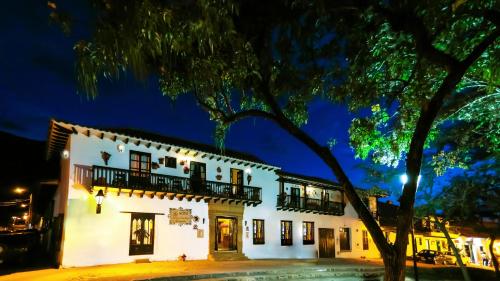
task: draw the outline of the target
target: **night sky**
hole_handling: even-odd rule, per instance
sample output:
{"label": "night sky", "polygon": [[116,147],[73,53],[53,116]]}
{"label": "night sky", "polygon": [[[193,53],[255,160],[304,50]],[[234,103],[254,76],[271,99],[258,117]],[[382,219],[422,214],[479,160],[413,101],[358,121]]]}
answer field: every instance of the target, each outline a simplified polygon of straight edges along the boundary
{"label": "night sky", "polygon": [[[101,85],[100,96],[91,101],[83,95],[77,93],[74,72],[74,53],[72,48],[77,39],[88,37],[84,21],[89,12],[86,1],[70,1],[72,6],[67,8],[83,17],[77,19],[78,26],[71,35],[65,36],[56,25],[49,23],[49,10],[44,2],[26,1],[6,1],[0,10],[0,33],[2,37],[0,44],[0,130],[24,137],[39,140],[46,140],[50,117],[82,125],[105,127],[133,128],[210,144],[214,144],[213,135],[214,124],[208,119],[208,114],[196,106],[192,97],[184,96],[173,102],[161,95],[154,78],[146,83],[135,81],[133,77],[127,77],[119,81]],[[323,162],[304,146],[275,125],[262,119],[248,119],[233,125],[227,138],[226,147],[253,154],[273,165],[280,166],[286,171],[335,180],[333,176]],[[355,166],[362,161],[354,159],[354,154],[348,144],[347,130],[352,118],[344,107],[318,101],[310,105],[310,119],[304,130],[312,135],[318,141],[325,144],[332,136],[339,142],[333,151],[356,186],[369,187],[363,180],[363,173]]]}

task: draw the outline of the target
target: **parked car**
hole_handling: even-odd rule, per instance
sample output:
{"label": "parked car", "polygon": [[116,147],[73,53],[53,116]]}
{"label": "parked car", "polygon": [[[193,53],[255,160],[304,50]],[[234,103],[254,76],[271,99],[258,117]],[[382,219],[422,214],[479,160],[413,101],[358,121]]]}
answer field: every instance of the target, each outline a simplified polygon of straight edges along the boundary
{"label": "parked car", "polygon": [[435,264],[436,263],[435,259],[438,254],[440,254],[440,253],[434,250],[422,250],[416,254],[419,261]]}
{"label": "parked car", "polygon": [[[457,260],[455,256],[452,252],[446,252],[442,253],[439,253],[435,258],[435,263],[438,264],[442,264],[444,265],[449,264],[458,265]],[[462,254],[461,256],[462,262],[465,266],[466,265],[469,263],[469,257],[466,256]]]}

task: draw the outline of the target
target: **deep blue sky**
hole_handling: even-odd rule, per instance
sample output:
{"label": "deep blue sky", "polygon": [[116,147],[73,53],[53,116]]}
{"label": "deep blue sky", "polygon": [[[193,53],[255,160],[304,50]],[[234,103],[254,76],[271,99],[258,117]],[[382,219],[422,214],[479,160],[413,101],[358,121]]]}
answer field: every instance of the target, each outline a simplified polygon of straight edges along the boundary
{"label": "deep blue sky", "polygon": [[[196,106],[192,97],[185,96],[173,102],[160,94],[155,81],[144,83],[137,82],[131,77],[101,86],[100,96],[94,100],[88,100],[85,96],[77,94],[74,73],[74,54],[72,48],[77,39],[86,35],[84,30],[75,30],[76,34],[66,36],[54,25],[49,24],[46,2],[27,1],[10,1],[3,3],[0,12],[0,33],[2,37],[0,44],[0,130],[33,139],[45,140],[50,118],[60,119],[84,125],[106,127],[130,127],[200,142],[212,144],[214,124],[208,120],[208,115]],[[300,143],[272,123],[259,119],[243,121],[232,126],[226,142],[228,148],[251,153],[271,164],[279,166],[288,171],[331,179],[335,178],[321,160]],[[317,140],[325,144],[332,136],[339,142],[333,151],[356,186],[369,187],[363,180],[363,173],[355,166],[361,160],[355,160],[353,151],[349,148],[347,130],[352,118],[344,107],[318,101],[310,105],[310,119],[304,129]],[[70,8],[83,14],[88,13],[86,5],[87,1],[75,1]]]}

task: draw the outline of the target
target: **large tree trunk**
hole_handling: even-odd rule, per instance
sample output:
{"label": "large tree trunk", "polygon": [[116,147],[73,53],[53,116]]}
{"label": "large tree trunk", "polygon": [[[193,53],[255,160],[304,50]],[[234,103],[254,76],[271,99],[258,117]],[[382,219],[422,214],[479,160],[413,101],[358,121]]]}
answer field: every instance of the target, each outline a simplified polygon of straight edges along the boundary
{"label": "large tree trunk", "polygon": [[437,217],[434,217],[436,223],[445,236],[447,240],[448,245],[451,247],[458,264],[462,272],[465,281],[471,281],[468,271],[461,258],[461,256],[453,241],[450,236],[448,231],[445,226],[444,223],[440,222]]}
{"label": "large tree trunk", "polygon": [[490,234],[489,239],[490,237],[490,241],[489,250],[491,256],[492,262],[494,266],[497,279],[499,279],[500,280],[499,264],[497,259],[494,253],[493,249],[493,245],[495,241],[496,238],[494,234]]}
{"label": "large tree trunk", "polygon": [[389,255],[383,257],[384,265],[384,281],[404,281],[405,279],[405,267],[406,265],[405,258],[401,258],[401,256],[396,253],[395,248],[393,252],[393,253]]}

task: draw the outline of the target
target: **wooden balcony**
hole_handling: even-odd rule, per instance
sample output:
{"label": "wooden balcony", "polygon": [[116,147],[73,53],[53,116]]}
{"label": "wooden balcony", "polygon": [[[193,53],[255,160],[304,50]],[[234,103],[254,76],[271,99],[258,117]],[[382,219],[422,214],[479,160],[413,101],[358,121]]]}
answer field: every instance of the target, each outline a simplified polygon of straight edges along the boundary
{"label": "wooden balcony", "polygon": [[309,212],[320,214],[341,216],[344,215],[344,209],[345,205],[340,202],[326,201],[318,199],[291,196],[286,194],[281,194],[277,196],[277,209],[282,210],[302,212],[311,213]]}
{"label": "wooden balcony", "polygon": [[206,202],[218,202],[239,203],[256,206],[262,202],[262,197],[261,188],[213,181],[205,181],[183,177],[151,173],[147,173],[101,166],[89,166],[75,165],[75,182],[83,185],[87,187],[91,190],[95,188],[101,188],[107,191],[116,191],[118,196],[123,193],[130,195],[136,194],[141,197],[145,195],[152,198],[156,196],[162,199],[166,197],[171,200],[175,197],[182,201],[185,197],[188,201],[195,200],[198,202],[203,199]]}

